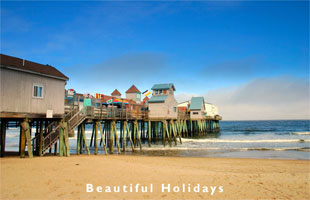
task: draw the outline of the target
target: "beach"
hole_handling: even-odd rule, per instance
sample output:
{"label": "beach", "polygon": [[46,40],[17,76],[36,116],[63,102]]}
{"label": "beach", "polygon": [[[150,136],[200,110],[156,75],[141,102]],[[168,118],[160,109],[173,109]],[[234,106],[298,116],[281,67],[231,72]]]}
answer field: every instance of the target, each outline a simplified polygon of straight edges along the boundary
{"label": "beach", "polygon": [[[175,157],[120,155],[89,155],[71,155],[71,157],[48,156],[22,159],[18,157],[11,157],[1,158],[1,199],[306,199],[310,199],[309,188],[309,160],[252,159],[232,158]],[[127,191],[114,192],[113,186],[127,187]],[[94,192],[87,192],[86,184],[91,184]],[[148,186],[148,192],[142,192],[140,186]],[[112,188],[111,192],[104,191],[107,186]],[[180,188],[178,192],[173,192],[173,187]],[[199,192],[194,192],[194,187],[199,188]],[[167,191],[168,184],[170,184],[170,192]],[[162,192],[162,183],[166,189]],[[135,191],[137,183],[139,192]],[[128,191],[132,185],[133,191]],[[186,191],[181,189],[185,186]],[[101,187],[103,191],[99,192]]]}

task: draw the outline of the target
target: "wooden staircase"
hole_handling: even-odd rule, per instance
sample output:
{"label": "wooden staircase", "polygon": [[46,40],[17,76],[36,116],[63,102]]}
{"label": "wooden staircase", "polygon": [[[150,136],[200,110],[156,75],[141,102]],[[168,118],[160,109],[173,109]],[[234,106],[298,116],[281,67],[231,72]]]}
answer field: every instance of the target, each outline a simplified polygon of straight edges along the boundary
{"label": "wooden staircase", "polygon": [[[58,121],[54,121],[47,126],[44,131],[43,139],[42,146],[41,151],[42,149],[41,155],[42,155],[46,154],[48,150],[52,148],[59,139],[59,130],[60,126]],[[83,110],[79,110],[78,106],[71,111],[65,115],[64,120],[68,122],[68,132],[74,131],[74,129],[78,126],[86,119],[86,115],[84,114]],[[36,141],[39,141],[39,135],[36,136],[36,137],[32,139],[32,143],[35,151],[39,152],[41,150],[39,149],[35,149],[39,147],[39,145],[34,145]]]}

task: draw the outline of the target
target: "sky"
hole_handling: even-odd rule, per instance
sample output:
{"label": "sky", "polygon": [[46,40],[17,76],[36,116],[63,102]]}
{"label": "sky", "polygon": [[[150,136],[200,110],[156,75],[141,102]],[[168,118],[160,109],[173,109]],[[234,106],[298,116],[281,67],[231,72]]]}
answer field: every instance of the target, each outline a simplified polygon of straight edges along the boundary
{"label": "sky", "polygon": [[140,91],[150,90],[154,83],[174,83],[176,90],[176,99],[180,102],[188,100],[193,96],[205,96],[205,101],[218,105],[220,114],[226,120],[303,119],[310,119],[309,100],[309,1],[163,1],[92,1],[88,2],[82,1],[1,1],[1,53],[40,63],[54,66],[70,78],[66,86],[67,90],[72,88],[81,93],[87,92],[109,94],[116,88],[125,96],[125,91],[134,83]]}

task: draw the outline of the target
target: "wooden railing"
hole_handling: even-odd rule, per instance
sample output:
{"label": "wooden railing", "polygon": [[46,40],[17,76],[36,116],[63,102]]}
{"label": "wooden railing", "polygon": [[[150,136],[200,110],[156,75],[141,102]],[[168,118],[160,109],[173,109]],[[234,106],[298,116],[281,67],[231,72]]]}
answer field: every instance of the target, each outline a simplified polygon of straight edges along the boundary
{"label": "wooden railing", "polygon": [[79,110],[81,111],[76,110],[77,112],[69,118],[70,119],[66,121],[68,121],[68,127],[69,131],[70,131],[76,127],[86,119],[86,115],[85,115],[83,110]]}
{"label": "wooden railing", "polygon": [[94,107],[92,112],[86,113],[86,115],[91,116],[97,119],[146,119],[148,116],[148,111],[136,109],[135,110],[131,110],[124,108],[98,108]]}
{"label": "wooden railing", "polygon": [[181,120],[186,120],[190,118],[190,114],[187,112],[182,110],[178,110],[178,119]]}

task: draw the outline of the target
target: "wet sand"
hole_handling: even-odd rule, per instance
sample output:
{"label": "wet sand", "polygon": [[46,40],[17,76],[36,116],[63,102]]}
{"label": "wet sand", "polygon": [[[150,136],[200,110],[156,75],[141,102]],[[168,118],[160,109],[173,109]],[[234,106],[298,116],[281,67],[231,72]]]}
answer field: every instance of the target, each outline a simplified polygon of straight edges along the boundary
{"label": "wet sand", "polygon": [[[306,160],[279,160],[257,159],[211,158],[165,157],[140,156],[128,155],[90,155],[74,155],[69,158],[63,157],[50,156],[21,159],[17,157],[1,158],[1,199],[306,199],[310,198],[309,190],[310,162]],[[126,186],[130,187],[130,183],[134,187],[133,192],[104,192],[106,186],[111,186],[113,191],[113,186]],[[86,193],[86,187],[87,183],[103,187],[103,192]],[[180,192],[167,191],[161,192],[162,184],[173,186],[179,186]],[[135,192],[135,184],[148,186],[148,192],[142,193],[139,187],[139,192]],[[191,185],[191,191],[182,192],[182,184]],[[193,187],[200,183],[200,192],[193,192]],[[216,188],[211,196],[211,186]],[[150,184],[153,184],[153,192],[150,192]],[[218,190],[220,185],[224,191]]]}

